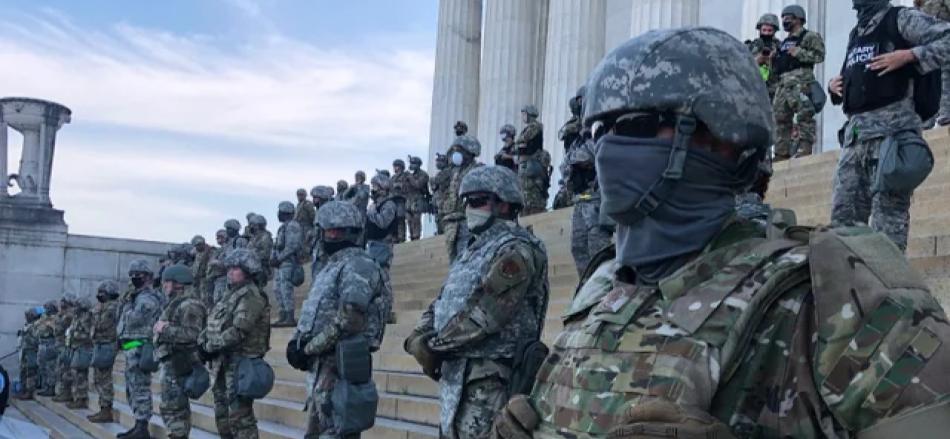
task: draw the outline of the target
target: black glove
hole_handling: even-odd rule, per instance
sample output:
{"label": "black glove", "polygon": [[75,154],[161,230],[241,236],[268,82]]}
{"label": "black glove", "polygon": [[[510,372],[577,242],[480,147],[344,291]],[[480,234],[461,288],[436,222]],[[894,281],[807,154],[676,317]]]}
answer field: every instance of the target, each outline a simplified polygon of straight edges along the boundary
{"label": "black glove", "polygon": [[302,338],[304,339],[293,338],[288,343],[286,351],[286,356],[288,363],[295,369],[303,371],[309,371],[316,358],[314,356],[305,354],[304,349],[309,342],[311,338]]}
{"label": "black glove", "polygon": [[198,355],[200,359],[203,363],[208,363],[214,360],[218,357],[218,353],[212,353],[208,352],[200,346],[198,348]]}

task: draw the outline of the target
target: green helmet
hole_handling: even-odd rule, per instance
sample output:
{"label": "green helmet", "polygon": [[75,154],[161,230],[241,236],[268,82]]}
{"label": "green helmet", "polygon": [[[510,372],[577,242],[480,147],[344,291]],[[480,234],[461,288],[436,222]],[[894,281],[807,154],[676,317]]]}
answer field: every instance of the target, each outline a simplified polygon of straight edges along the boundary
{"label": "green helmet", "polygon": [[410,165],[422,166],[422,160],[420,157],[414,156],[409,156]]}
{"label": "green helmet", "polygon": [[226,267],[231,268],[235,267],[240,268],[250,275],[258,274],[262,269],[260,261],[254,252],[246,248],[238,248],[228,252],[224,259],[224,263]]}
{"label": "green helmet", "polygon": [[806,14],[805,10],[802,6],[798,5],[788,5],[783,9],[781,13],[782,17],[789,15],[801,19],[804,24],[806,21]]}
{"label": "green helmet", "polygon": [[[588,82],[584,108],[584,123],[599,137],[602,126],[606,127],[620,116],[632,113],[660,113],[675,116],[677,127],[675,142],[680,145],[688,145],[697,122],[704,124],[715,138],[738,145],[741,149],[740,165],[750,161],[753,166],[739,166],[744,176],[748,176],[772,142],[773,124],[772,106],[764,83],[745,45],[719,29],[694,27],[652,31],[623,43],[606,56],[594,70]],[[683,165],[683,159],[674,164]]]}
{"label": "green helmet", "polygon": [[317,214],[317,221],[321,229],[363,229],[363,220],[362,215],[358,208],[352,203],[340,201],[331,201],[321,206]]}
{"label": "green helmet", "polygon": [[119,286],[117,282],[113,280],[103,280],[97,287],[97,293],[102,293],[114,299],[119,297]]}
{"label": "green helmet", "polygon": [[530,118],[535,118],[539,116],[539,112],[536,106],[532,105],[525,105],[521,110],[521,112],[527,114]]}
{"label": "green helmet", "polygon": [[479,141],[475,138],[471,136],[466,135],[462,135],[455,138],[451,146],[453,147],[457,146],[474,156],[479,156],[481,151],[481,146]]}
{"label": "green helmet", "polygon": [[400,167],[404,169],[405,169],[405,162],[401,159],[395,159],[392,164],[393,167]]}
{"label": "green helmet", "polygon": [[295,207],[292,202],[287,201],[283,201],[279,203],[278,209],[278,213],[291,214],[295,213]]}
{"label": "green helmet", "polygon": [[192,246],[204,245],[206,242],[204,237],[200,235],[195,235],[191,240],[190,242]]}
{"label": "green helmet", "polygon": [[780,21],[779,17],[772,13],[766,13],[761,16],[756,25],[756,30],[760,29],[764,25],[769,25],[776,29],[776,30],[780,28]]}
{"label": "green helmet", "polygon": [[460,183],[459,196],[463,198],[474,193],[492,193],[502,201],[513,205],[524,206],[524,200],[518,176],[509,168],[502,166],[479,166],[467,173]]}
{"label": "green helmet", "polygon": [[226,230],[230,230],[239,231],[241,227],[240,222],[236,219],[230,219],[226,221],[225,220],[224,227]]}
{"label": "green helmet", "polygon": [[136,259],[131,262],[128,269],[128,273],[130,276],[135,273],[142,273],[150,275],[154,274],[152,270],[150,269],[147,261],[143,259]]}
{"label": "green helmet", "polygon": [[306,197],[307,193],[306,189],[302,188],[298,188],[296,192],[297,197],[302,196]]}
{"label": "green helmet", "polygon": [[388,191],[392,189],[392,180],[388,174],[381,173],[377,173],[371,180],[371,185],[377,186],[380,190],[384,191]]}
{"label": "green helmet", "polygon": [[191,270],[187,267],[179,264],[166,267],[162,274],[162,282],[172,281],[184,285],[192,285],[194,280]]}

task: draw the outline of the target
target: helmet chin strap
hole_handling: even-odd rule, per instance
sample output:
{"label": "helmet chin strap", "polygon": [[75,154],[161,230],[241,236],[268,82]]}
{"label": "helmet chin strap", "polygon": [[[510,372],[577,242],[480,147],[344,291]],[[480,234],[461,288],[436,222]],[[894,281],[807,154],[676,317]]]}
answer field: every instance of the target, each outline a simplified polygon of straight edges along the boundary
{"label": "helmet chin strap", "polygon": [[649,216],[672,192],[676,182],[682,178],[689,146],[692,137],[696,130],[697,122],[694,116],[677,115],[675,132],[667,166],[662,175],[640,198],[633,207],[636,214],[635,221],[637,222]]}

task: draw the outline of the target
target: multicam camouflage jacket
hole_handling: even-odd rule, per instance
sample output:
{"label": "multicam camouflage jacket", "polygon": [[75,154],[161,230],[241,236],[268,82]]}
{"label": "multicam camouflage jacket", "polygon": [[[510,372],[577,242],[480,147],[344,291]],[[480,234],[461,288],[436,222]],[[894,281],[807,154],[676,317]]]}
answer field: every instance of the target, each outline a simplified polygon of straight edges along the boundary
{"label": "multicam camouflage jacket", "polygon": [[71,348],[84,347],[92,346],[93,341],[92,337],[95,326],[95,316],[91,310],[77,307],[73,309],[73,317],[67,332],[67,346]]}
{"label": "multicam camouflage jacket", "polygon": [[94,318],[94,324],[92,338],[94,343],[115,343],[117,340],[117,333],[118,315],[120,304],[119,300],[109,300],[105,302],[97,304],[93,312]]}
{"label": "multicam camouflage jacket", "polygon": [[440,215],[443,215],[443,219],[451,221],[463,221],[465,217],[465,204],[458,194],[463,179],[471,170],[484,165],[477,162],[473,162],[461,167],[451,167],[452,171],[450,181],[442,203],[440,206]]}
{"label": "multicam camouflage jacket", "polygon": [[870,427],[884,425],[902,415],[950,401],[950,348],[942,343],[950,338],[950,325],[943,310],[897,248],[887,238],[866,228],[824,229],[789,228],[780,239],[764,240],[754,225],[734,221],[698,257],[655,286],[637,284],[631,271],[611,260],[600,265],[581,286],[564,318],[565,326],[539,374],[531,399],[543,421],[533,437],[602,437],[623,424],[630,407],[647,398],[662,398],[711,413],[741,438],[799,438],[850,437]]}
{"label": "multicam camouflage jacket", "polygon": [[192,352],[196,350],[198,336],[205,326],[207,314],[204,304],[198,299],[192,290],[188,288],[180,296],[173,298],[163,310],[159,320],[169,322],[167,326],[159,333],[154,335],[154,342],[156,346],[156,358],[165,358],[177,351],[187,351]]}
{"label": "multicam camouflage jacket", "polygon": [[71,307],[62,307],[54,320],[54,328],[56,343],[59,346],[65,346],[66,342],[66,334],[67,330],[71,325],[74,317],[75,309]]}
{"label": "multicam camouflage jacket", "polygon": [[251,358],[261,358],[270,349],[270,305],[267,297],[253,282],[247,281],[240,285],[229,285],[228,291],[220,301],[216,302],[208,314],[206,328],[198,335],[198,342],[205,351],[212,353],[235,353]]}
{"label": "multicam camouflage jacket", "polygon": [[272,275],[272,270],[267,262],[270,258],[274,244],[274,240],[271,233],[266,230],[260,230],[251,238],[249,247],[252,249],[262,263],[262,268],[261,279],[269,280]]}

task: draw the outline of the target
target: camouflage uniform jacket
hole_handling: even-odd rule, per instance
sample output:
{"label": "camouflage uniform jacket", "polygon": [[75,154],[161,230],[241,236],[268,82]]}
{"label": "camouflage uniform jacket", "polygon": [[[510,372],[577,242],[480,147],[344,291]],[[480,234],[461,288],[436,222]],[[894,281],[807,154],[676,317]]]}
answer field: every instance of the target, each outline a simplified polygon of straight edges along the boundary
{"label": "camouflage uniform jacket", "polygon": [[543,134],[543,124],[535,119],[527,123],[526,125],[519,135],[515,142],[515,146],[518,148],[524,148],[535,139]]}
{"label": "camouflage uniform jacket", "polygon": [[405,216],[405,210],[412,191],[412,186],[410,180],[410,175],[408,171],[403,171],[392,176],[391,180],[392,184],[392,188],[390,191],[390,195],[397,198],[397,199],[401,204],[402,210],[399,212],[401,216]]}
{"label": "camouflage uniform jacket", "polygon": [[437,206],[439,215],[444,215],[445,202],[447,198],[448,190],[452,177],[452,168],[446,168],[438,171],[436,175],[430,179],[430,185],[436,207]]}
{"label": "camouflage uniform jacket", "polygon": [[739,216],[743,218],[751,221],[760,226],[764,230],[768,225],[770,210],[770,206],[764,202],[761,196],[753,192],[746,192],[736,196],[736,211]]}
{"label": "camouflage uniform jacket", "polygon": [[[382,199],[378,201],[374,200],[373,209],[368,209],[366,216],[366,221],[378,228],[384,230],[388,230],[397,216],[397,202],[394,197],[390,196]],[[390,236],[391,239],[395,239],[395,236]]]}
{"label": "camouflage uniform jacket", "polygon": [[459,196],[459,190],[462,180],[468,172],[483,164],[477,162],[473,162],[461,167],[451,167],[452,172],[450,182],[446,192],[442,208],[440,212],[445,220],[454,221],[461,221],[465,219],[465,205],[463,201]]}
{"label": "camouflage uniform jacket", "polygon": [[20,337],[20,343],[19,343],[21,352],[35,352],[38,350],[39,340],[37,330],[39,319],[37,319],[30,323],[26,323],[23,328]]}
{"label": "camouflage uniform jacket", "polygon": [[782,73],[778,79],[780,85],[785,84],[794,85],[801,84],[807,84],[815,81],[814,66],[824,62],[825,54],[825,46],[823,38],[819,33],[809,30],[803,30],[800,32],[806,32],[804,37],[798,45],[798,50],[794,57],[798,61],[808,65],[789,71]]}
{"label": "camouflage uniform jacket", "polygon": [[109,300],[103,303],[98,303],[94,311],[94,326],[92,334],[93,343],[116,343],[117,339],[117,334],[118,314],[121,303],[117,300]]}
{"label": "camouflage uniform jacket", "polygon": [[302,226],[295,220],[291,220],[284,223],[279,227],[273,249],[274,256],[277,260],[279,265],[290,263],[296,264],[299,255],[304,246],[304,236]]}
{"label": "camouflage uniform jacket", "polygon": [[208,250],[209,256],[205,279],[209,282],[213,283],[215,279],[226,275],[227,270],[223,263],[226,253],[226,249],[222,247],[223,248],[211,248]]}
{"label": "camouflage uniform jacket", "polygon": [[581,121],[579,117],[572,115],[570,119],[563,125],[559,131],[559,139],[563,142],[563,146],[565,151],[569,150],[579,138],[581,129]]}
{"label": "camouflage uniform jacket", "polygon": [[118,337],[120,341],[131,340],[152,340],[152,327],[159,317],[165,302],[164,296],[152,289],[146,287],[141,290],[132,292],[126,297],[121,306],[117,328]]}
{"label": "camouflage uniform jacket", "polygon": [[67,330],[71,325],[74,317],[75,309],[73,308],[66,308],[60,310],[55,319],[55,337],[57,346],[66,346],[66,336]]}
{"label": "camouflage uniform jacket", "polygon": [[92,310],[79,308],[78,307],[73,310],[73,318],[67,331],[68,335],[67,345],[71,348],[84,347],[91,347],[93,343],[92,337],[95,326],[95,317]]}
{"label": "camouflage uniform jacket", "polygon": [[950,1],[946,0],[925,0],[921,8],[922,11],[941,20],[950,21]]}
{"label": "camouflage uniform jacket", "polygon": [[33,329],[36,337],[40,344],[54,343],[56,331],[56,325],[57,315],[49,314],[43,314],[35,323]]}
{"label": "camouflage uniform jacket", "polygon": [[228,251],[240,248],[246,248],[248,244],[248,240],[241,236],[237,236],[232,238],[228,238],[227,241],[223,247],[224,251]]}
{"label": "camouflage uniform jacket", "polygon": [[407,195],[407,207],[410,213],[419,214],[425,212],[427,208],[427,203],[426,196],[429,192],[429,175],[421,169],[417,171],[410,171],[406,172],[408,175],[407,179],[409,187]]}
{"label": "camouflage uniform jacket", "polygon": [[362,213],[365,213],[370,199],[370,189],[368,185],[364,183],[351,185],[344,194],[337,195],[344,201],[350,202],[359,208]]}
{"label": "camouflage uniform jacket", "polygon": [[778,51],[780,42],[777,38],[767,41],[760,37],[753,40],[747,41],[746,43],[753,57],[757,57],[765,50],[769,50],[771,54],[770,58],[767,64],[758,66],[766,84],[770,97],[774,97],[778,82],[778,76],[772,74],[772,60]]}
{"label": "camouflage uniform jacket", "polygon": [[252,238],[250,244],[251,249],[252,249],[262,263],[262,269],[267,279],[271,278],[271,268],[267,262],[270,258],[274,244],[273,238],[270,232],[266,230],[260,230]]}
{"label": "camouflage uniform jacket", "polygon": [[303,227],[311,227],[315,224],[316,212],[316,208],[312,201],[305,199],[297,204],[294,219],[296,221]]}
{"label": "camouflage uniform jacket", "polygon": [[[252,358],[262,358],[269,349],[270,331],[270,307],[267,296],[252,282],[248,281],[240,285],[230,285],[227,292],[221,300],[217,302],[208,314],[206,328],[199,334],[198,341],[207,352],[214,353],[237,354]],[[214,366],[219,366],[226,358],[219,357]]]}
{"label": "camouflage uniform jacket", "polygon": [[708,412],[727,424],[739,438],[800,438],[851,437],[861,430],[916,409],[950,399],[950,382],[944,373],[950,365],[950,347],[941,345],[950,335],[947,318],[920,278],[888,238],[864,228],[824,229],[790,228],[781,239],[763,240],[756,226],[742,221],[732,223],[697,257],[656,286],[637,284],[630,271],[611,260],[600,265],[579,289],[563,319],[565,326],[539,373],[531,398],[543,421],[533,437],[602,437],[615,427],[624,425],[624,411],[646,398],[660,398]]}
{"label": "camouflage uniform jacket", "polygon": [[159,333],[154,336],[154,342],[156,346],[156,358],[167,358],[171,353],[183,351],[195,353],[199,333],[203,330],[205,326],[207,313],[204,304],[196,298],[191,288],[187,288],[181,295],[170,300],[158,320],[168,322],[167,326]]}
{"label": "camouflage uniform jacket", "polygon": [[205,251],[196,251],[196,254],[194,262],[191,267],[193,276],[196,281],[202,281],[207,278],[209,271],[209,262],[215,249],[211,247],[207,247]]}
{"label": "camouflage uniform jacket", "polygon": [[452,267],[438,297],[421,317],[416,331],[436,334],[429,342],[430,348],[446,358],[441,367],[440,395],[442,431],[450,433],[464,385],[471,380],[497,375],[506,381],[510,378],[510,362],[518,353],[519,347],[528,341],[540,340],[548,302],[547,254],[544,244],[522,227],[510,221],[497,220],[492,226],[478,235],[465,249]]}
{"label": "camouflage uniform jacket", "polygon": [[[940,21],[916,9],[904,8],[898,12],[898,30],[903,38],[913,46],[912,50],[917,59],[916,66],[919,73],[927,73],[940,68],[950,62],[950,23]],[[897,132],[910,130],[917,131],[922,123],[916,112],[912,94],[910,87],[906,98],[872,111],[851,115],[845,129],[845,146],[852,146],[854,142],[884,137]],[[888,11],[884,9],[865,26],[856,28],[857,35],[864,35],[874,31]]]}
{"label": "camouflage uniform jacket", "polygon": [[385,326],[392,308],[392,292],[385,281],[384,273],[377,263],[361,248],[351,247],[337,251],[329,257],[326,265],[314,279],[308,297],[302,306],[301,315],[296,331],[297,337],[311,339],[305,348],[309,355],[330,356],[336,354],[333,349],[338,341],[346,336],[363,333],[374,351],[381,345]]}

